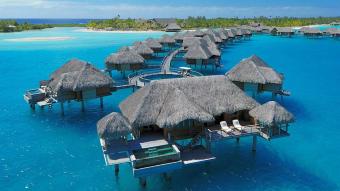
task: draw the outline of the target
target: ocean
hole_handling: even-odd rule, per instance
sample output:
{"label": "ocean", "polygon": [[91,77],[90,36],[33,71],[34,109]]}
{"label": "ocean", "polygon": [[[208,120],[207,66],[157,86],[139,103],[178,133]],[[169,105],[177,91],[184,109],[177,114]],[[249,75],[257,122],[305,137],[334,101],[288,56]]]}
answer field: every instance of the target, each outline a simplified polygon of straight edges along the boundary
{"label": "ocean", "polygon": [[[339,137],[340,101],[338,97],[340,90],[338,83],[340,79],[339,70],[340,39],[330,38],[312,39],[297,35],[291,38],[266,35],[254,35],[251,39],[228,44],[223,51],[222,61],[223,67],[215,73],[222,75],[242,59],[255,54],[262,58],[275,69],[285,74],[284,89],[291,91],[292,95],[279,102],[295,115],[297,121],[291,125],[289,137],[267,141],[258,138],[257,153],[251,152],[251,139],[243,138],[238,145],[233,139],[213,145],[212,152],[218,158],[208,163],[191,166],[171,173],[171,180],[166,180],[160,175],[149,177],[146,188],[141,188],[138,179],[134,178],[129,165],[121,165],[119,177],[115,177],[113,167],[106,167],[104,161],[96,130],[96,122],[111,111],[118,111],[118,103],[133,93],[131,89],[120,90],[104,100],[104,109],[100,111],[99,100],[85,102],[86,113],[80,112],[80,104],[75,102],[65,105],[65,117],[60,116],[60,108],[57,104],[51,109],[31,111],[23,99],[23,95],[26,90],[38,87],[40,80],[47,79],[50,73],[72,58],[77,58],[91,62],[100,69],[104,69],[104,59],[111,53],[116,51],[123,46],[130,45],[135,41],[151,37],[159,37],[164,33],[91,33],[79,31],[82,28],[55,28],[36,31],[0,34],[0,164],[0,190],[158,190],[320,190],[340,190],[340,148]],[[23,41],[19,39],[33,37],[71,37],[62,41]],[[270,95],[264,95],[259,99],[262,103],[269,100]],[[116,71],[113,75],[115,80],[123,79]],[[176,61],[173,66],[184,66],[183,61]]]}

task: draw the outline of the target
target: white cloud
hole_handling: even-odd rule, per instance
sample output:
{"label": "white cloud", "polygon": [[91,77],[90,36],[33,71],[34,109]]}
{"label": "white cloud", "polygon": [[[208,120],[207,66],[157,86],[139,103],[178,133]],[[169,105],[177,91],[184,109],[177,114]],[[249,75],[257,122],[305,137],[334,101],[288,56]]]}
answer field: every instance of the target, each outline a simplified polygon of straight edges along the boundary
{"label": "white cloud", "polygon": [[110,18],[118,14],[119,14],[123,17],[179,17],[196,16],[219,17],[232,17],[236,16],[240,17],[263,16],[317,16],[321,15],[328,16],[334,16],[336,9],[328,8],[306,7],[295,7],[291,6],[279,7],[243,7],[221,6],[207,6],[203,7],[195,6],[163,6],[143,5],[121,4],[102,4],[68,1],[28,0],[0,0],[0,12],[2,12],[1,17],[22,17],[26,18],[30,17],[49,18]]}

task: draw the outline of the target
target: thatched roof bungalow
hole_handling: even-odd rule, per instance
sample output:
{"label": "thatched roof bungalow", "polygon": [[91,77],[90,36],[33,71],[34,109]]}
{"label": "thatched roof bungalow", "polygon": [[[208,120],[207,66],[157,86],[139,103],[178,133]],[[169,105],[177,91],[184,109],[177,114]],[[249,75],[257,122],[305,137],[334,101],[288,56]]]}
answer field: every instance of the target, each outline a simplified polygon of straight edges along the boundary
{"label": "thatched roof bungalow", "polygon": [[60,102],[63,102],[71,100],[84,100],[98,98],[106,96],[111,95],[111,88],[114,82],[111,77],[105,74],[90,64],[86,62],[75,59],[68,62],[61,67],[50,75],[50,80],[47,85],[47,89],[49,93],[52,97]]}
{"label": "thatched roof bungalow", "polygon": [[313,37],[317,36],[315,37],[319,36],[322,36],[323,35],[322,31],[318,30],[320,29],[311,28],[309,29],[304,31],[303,34],[306,36],[315,36]]}
{"label": "thatched roof bungalow", "polygon": [[229,39],[230,38],[235,38],[235,34],[229,29],[228,30],[227,28],[226,33]]}
{"label": "thatched roof bungalow", "polygon": [[258,125],[259,124],[262,129],[261,128],[261,133],[266,135],[269,139],[281,136],[285,136],[289,135],[288,132],[288,124],[294,122],[294,118],[293,114],[288,111],[278,103],[274,101],[270,101],[253,109],[249,111],[249,115],[254,118],[254,119]]}
{"label": "thatched roof bungalow", "polygon": [[286,36],[290,36],[294,35],[294,32],[292,28],[288,27],[275,27],[271,30],[271,34],[274,35]]}
{"label": "thatched roof bungalow", "polygon": [[168,32],[177,32],[181,31],[181,28],[178,24],[174,22],[175,23],[171,23],[166,26],[165,31]]}
{"label": "thatched roof bungalow", "polygon": [[225,116],[229,116],[239,112],[248,111],[258,106],[257,102],[251,98],[245,95],[243,91],[241,90],[224,76],[205,76],[203,77],[197,77],[182,79],[170,79],[151,82],[151,84],[140,89],[122,102],[119,106],[122,113],[128,120],[133,128],[143,131],[144,127],[151,126],[162,129],[165,137],[173,137],[187,128],[203,131],[203,126],[213,125],[216,119]]}
{"label": "thatched roof bungalow", "polygon": [[174,47],[176,43],[176,40],[171,36],[167,34],[164,34],[161,39],[159,39],[160,44],[162,44],[163,48],[166,48],[164,49],[169,48],[167,49]]}
{"label": "thatched roof bungalow", "polygon": [[205,65],[209,63],[209,60],[213,55],[209,49],[208,50],[207,46],[203,46],[200,44],[198,45],[190,46],[187,51],[184,57],[186,60],[187,64],[201,65]]}
{"label": "thatched roof bungalow", "polygon": [[247,92],[252,92],[253,96],[264,91],[268,91],[274,93],[278,91],[282,90],[283,80],[283,75],[279,73],[272,68],[266,63],[262,59],[255,55],[243,60],[226,73],[226,76],[238,86],[242,89]]}
{"label": "thatched roof bungalow", "polygon": [[205,35],[203,31],[199,30],[194,30],[196,31],[191,32],[192,35],[196,37],[203,37]]}
{"label": "thatched roof bungalow", "polygon": [[145,41],[145,45],[146,44],[155,52],[161,52],[162,50],[162,45],[155,39],[151,38],[147,38]]}
{"label": "thatched roof bungalow", "polygon": [[106,69],[108,71],[117,70],[122,72],[125,73],[125,71],[134,71],[143,68],[145,62],[144,58],[135,51],[128,48],[126,48],[116,53],[114,53],[108,56],[105,61]]}
{"label": "thatched roof bungalow", "polygon": [[145,59],[149,59],[152,58],[154,52],[146,43],[138,42],[136,43],[135,43],[133,47],[131,49],[135,51]]}
{"label": "thatched roof bungalow", "polygon": [[108,143],[115,140],[124,139],[134,132],[128,120],[123,116],[120,113],[114,112],[107,115],[101,119],[97,122],[97,132],[100,138],[104,140]]}

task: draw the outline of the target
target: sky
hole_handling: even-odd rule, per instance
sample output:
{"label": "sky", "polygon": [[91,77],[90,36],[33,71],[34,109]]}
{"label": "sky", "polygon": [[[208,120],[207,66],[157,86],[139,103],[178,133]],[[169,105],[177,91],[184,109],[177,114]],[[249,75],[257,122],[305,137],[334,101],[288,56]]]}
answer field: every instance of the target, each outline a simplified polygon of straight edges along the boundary
{"label": "sky", "polygon": [[205,16],[209,18],[220,17],[237,17],[241,18],[246,17],[265,16],[269,17],[284,16],[304,17],[319,16],[340,16],[340,0],[190,0],[143,0],[59,0],[0,0],[0,18],[111,18],[119,14],[122,18],[154,18],[159,17],[164,18],[168,17],[185,18],[189,16]]}

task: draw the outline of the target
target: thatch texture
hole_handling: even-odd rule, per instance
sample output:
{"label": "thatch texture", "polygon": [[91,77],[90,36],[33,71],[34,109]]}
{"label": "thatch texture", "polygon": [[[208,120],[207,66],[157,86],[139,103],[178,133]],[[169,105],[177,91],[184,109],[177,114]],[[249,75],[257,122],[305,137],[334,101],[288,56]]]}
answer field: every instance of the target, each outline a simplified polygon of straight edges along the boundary
{"label": "thatch texture", "polygon": [[123,68],[122,65],[133,65],[138,66],[133,68],[136,68],[141,67],[144,63],[144,58],[135,51],[134,50],[126,49],[110,55],[106,58],[105,63],[107,68],[109,69],[113,68],[114,69],[120,70]]}
{"label": "thatch texture", "polygon": [[290,123],[294,121],[294,117],[293,114],[288,111],[283,107],[281,105],[274,101],[270,101],[266,103],[255,108],[251,110],[250,110],[249,114],[262,124],[267,126],[271,126],[279,124],[285,124]]}
{"label": "thatch texture", "polygon": [[235,34],[229,29],[227,30],[226,31],[228,38],[234,38],[235,36]]}
{"label": "thatch texture", "polygon": [[140,43],[135,43],[133,47],[132,46],[132,50],[136,51],[139,54],[143,56],[144,55],[152,55],[154,52],[147,44],[139,42]]}
{"label": "thatch texture", "polygon": [[64,65],[59,69],[51,75],[51,79],[47,86],[52,92],[57,93],[64,91],[71,91],[75,92],[89,89],[106,87],[110,87],[114,84],[112,78],[106,75],[102,72],[90,64],[79,60],[71,60]]}
{"label": "thatch texture", "polygon": [[180,31],[181,29],[181,27],[176,23],[170,23],[170,25],[169,23],[165,29],[165,31],[170,31],[168,32],[175,31]]}
{"label": "thatch texture", "polygon": [[162,80],[151,82],[150,85],[143,87],[123,101],[119,106],[123,114],[129,121],[133,128],[137,128],[150,125],[157,125],[162,128],[168,128],[173,127],[185,120],[193,119],[202,122],[213,121],[212,116],[218,116],[225,112],[226,113],[232,113],[243,110],[249,110],[254,108],[259,105],[255,100],[245,95],[245,93],[224,76],[205,76],[201,77],[198,77]]}
{"label": "thatch texture", "polygon": [[105,141],[110,141],[120,139],[121,137],[125,137],[132,133],[132,128],[127,119],[119,113],[114,112],[108,115],[107,115],[101,119],[97,122],[97,132],[100,138],[107,140]]}
{"label": "thatch texture", "polygon": [[271,83],[274,84],[282,84],[283,82],[283,76],[267,65],[262,59],[255,55],[254,55],[246,59],[243,59],[240,63],[235,66],[229,71],[226,74],[229,79],[233,81],[242,82],[252,83],[265,84]]}
{"label": "thatch texture", "polygon": [[191,34],[196,37],[203,37],[204,36],[204,32],[200,30],[196,30],[191,33]]}
{"label": "thatch texture", "polygon": [[189,47],[187,52],[184,56],[185,59],[200,59],[205,60],[209,59],[213,55],[206,46],[198,45],[194,45],[196,46],[191,46]]}
{"label": "thatch texture", "polygon": [[161,39],[158,41],[162,44],[175,44],[176,42],[174,38],[171,36],[166,34],[164,35],[163,35]]}
{"label": "thatch texture", "polygon": [[161,49],[162,47],[162,45],[156,40],[152,38],[149,38],[145,40],[145,42],[150,48],[154,50]]}

